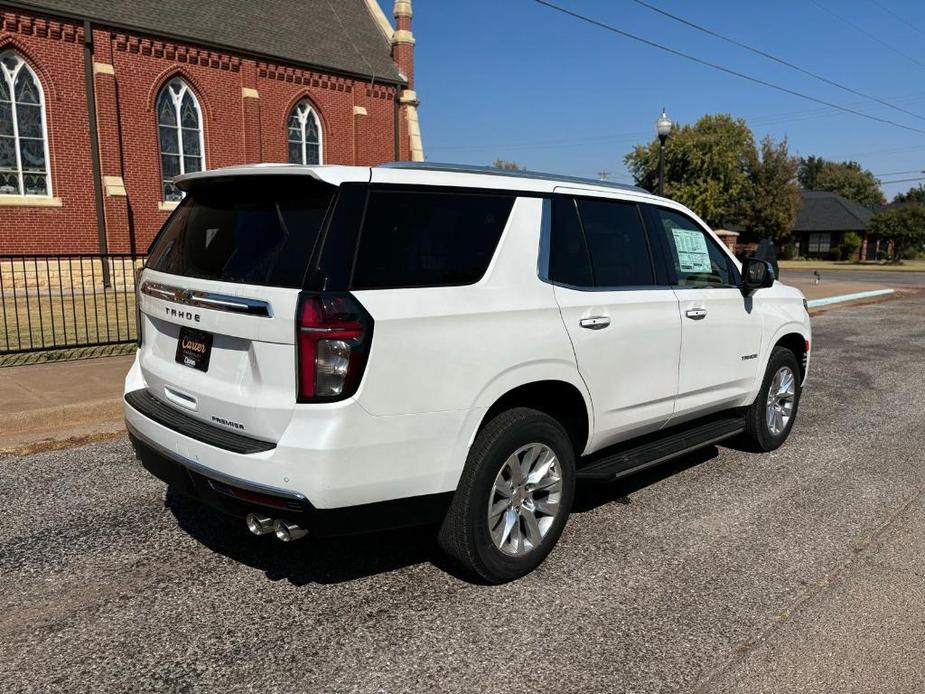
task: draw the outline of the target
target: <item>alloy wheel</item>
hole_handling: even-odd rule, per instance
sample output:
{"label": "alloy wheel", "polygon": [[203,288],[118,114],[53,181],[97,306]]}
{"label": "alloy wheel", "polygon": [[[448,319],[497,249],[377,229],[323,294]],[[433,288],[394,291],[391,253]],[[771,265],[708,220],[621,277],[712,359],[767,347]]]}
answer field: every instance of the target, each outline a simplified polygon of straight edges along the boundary
{"label": "alloy wheel", "polygon": [[524,556],[538,547],[553,524],[560,511],[563,486],[559,461],[550,446],[539,443],[530,443],[516,450],[503,464],[497,475],[489,497],[488,510],[488,526],[495,547],[505,554],[512,556]]}
{"label": "alloy wheel", "polygon": [[770,384],[767,400],[766,419],[769,432],[775,436],[779,436],[787,427],[792,416],[795,399],[795,375],[789,366],[782,366],[775,374]]}

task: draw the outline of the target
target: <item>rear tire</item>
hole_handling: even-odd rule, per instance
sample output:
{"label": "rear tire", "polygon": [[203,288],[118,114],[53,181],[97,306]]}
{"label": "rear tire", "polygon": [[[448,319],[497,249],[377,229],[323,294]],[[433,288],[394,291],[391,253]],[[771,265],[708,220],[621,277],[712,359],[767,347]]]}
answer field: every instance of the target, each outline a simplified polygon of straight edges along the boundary
{"label": "rear tire", "polygon": [[774,450],[783,444],[788,437],[796,417],[801,393],[799,364],[796,356],[791,350],[778,346],[773,349],[761,387],[755,401],[746,411],[744,440],[748,447],[761,452],[766,452]]}
{"label": "rear tire", "polygon": [[501,413],[486,424],[473,443],[455,495],[438,536],[438,541],[444,552],[468,574],[488,583],[502,583],[516,579],[534,570],[548,555],[561,535],[573,502],[575,479],[575,457],[571,441],[563,427],[553,418],[539,411],[527,408],[515,408]]}

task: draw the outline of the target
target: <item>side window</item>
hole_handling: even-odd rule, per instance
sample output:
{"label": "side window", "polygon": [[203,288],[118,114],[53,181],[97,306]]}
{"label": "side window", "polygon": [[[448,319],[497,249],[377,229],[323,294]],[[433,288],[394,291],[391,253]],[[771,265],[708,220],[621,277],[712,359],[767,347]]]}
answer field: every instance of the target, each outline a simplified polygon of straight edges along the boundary
{"label": "side window", "polygon": [[678,286],[688,287],[728,286],[734,284],[728,257],[711,237],[696,223],[686,216],[677,212],[661,208],[653,208],[653,216],[660,224],[655,233],[663,233],[669,255],[669,261],[674,267]]}
{"label": "side window", "polygon": [[620,287],[649,286],[655,284],[653,268],[643,224],[636,204],[605,200],[580,199],[577,203],[581,222],[590,254],[595,284],[599,287]]}
{"label": "side window", "polygon": [[594,283],[589,255],[585,238],[582,232],[574,199],[559,196],[552,199],[552,219],[549,266],[549,278],[554,282],[581,288],[593,287]]}
{"label": "side window", "polygon": [[387,190],[372,190],[369,196],[360,237],[351,285],[353,289],[380,289],[405,287],[450,286],[476,283],[483,276],[493,256],[513,206],[514,196],[509,194],[488,194]]}

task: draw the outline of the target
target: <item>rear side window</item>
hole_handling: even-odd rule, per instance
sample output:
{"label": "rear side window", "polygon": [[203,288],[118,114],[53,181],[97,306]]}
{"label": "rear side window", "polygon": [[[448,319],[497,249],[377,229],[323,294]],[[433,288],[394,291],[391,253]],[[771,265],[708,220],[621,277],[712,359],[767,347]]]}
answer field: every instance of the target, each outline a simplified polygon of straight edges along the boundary
{"label": "rear side window", "polygon": [[572,198],[554,197],[552,203],[552,224],[549,265],[549,278],[554,282],[575,287],[592,287],[594,283],[588,250],[579,220],[575,202]]}
{"label": "rear side window", "polygon": [[673,266],[676,277],[676,285],[682,287],[701,287],[734,285],[728,257],[711,237],[696,222],[684,215],[674,211],[662,208],[653,208],[653,217],[659,221],[654,232],[664,234],[670,262]]}
{"label": "rear side window", "polygon": [[336,188],[305,177],[256,176],[231,180],[203,181],[188,192],[149,250],[148,268],[172,274],[235,283],[301,288],[312,252]]}
{"label": "rear side window", "polygon": [[374,289],[463,285],[477,282],[484,274],[493,256],[513,206],[514,196],[507,194],[475,194],[435,191],[374,190],[370,192],[359,241],[351,286],[355,289]]}
{"label": "rear side window", "polygon": [[655,284],[652,262],[642,221],[637,206],[633,203],[603,200],[579,199],[577,203],[581,222],[590,253],[595,283],[597,287],[622,287],[649,286]]}

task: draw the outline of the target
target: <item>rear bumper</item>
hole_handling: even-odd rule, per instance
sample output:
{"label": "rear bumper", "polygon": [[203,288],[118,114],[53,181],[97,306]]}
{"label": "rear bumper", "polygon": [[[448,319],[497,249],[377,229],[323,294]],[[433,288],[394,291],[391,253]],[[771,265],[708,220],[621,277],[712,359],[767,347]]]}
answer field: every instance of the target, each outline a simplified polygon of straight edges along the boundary
{"label": "rear bumper", "polygon": [[127,421],[127,429],[137,457],[146,470],[167,484],[176,492],[195,499],[224,514],[241,518],[252,512],[296,523],[318,537],[340,536],[395,528],[438,523],[442,521],[452,497],[451,493],[434,494],[333,509],[317,509],[302,494],[260,484],[227,475],[171,452],[143,435]]}

